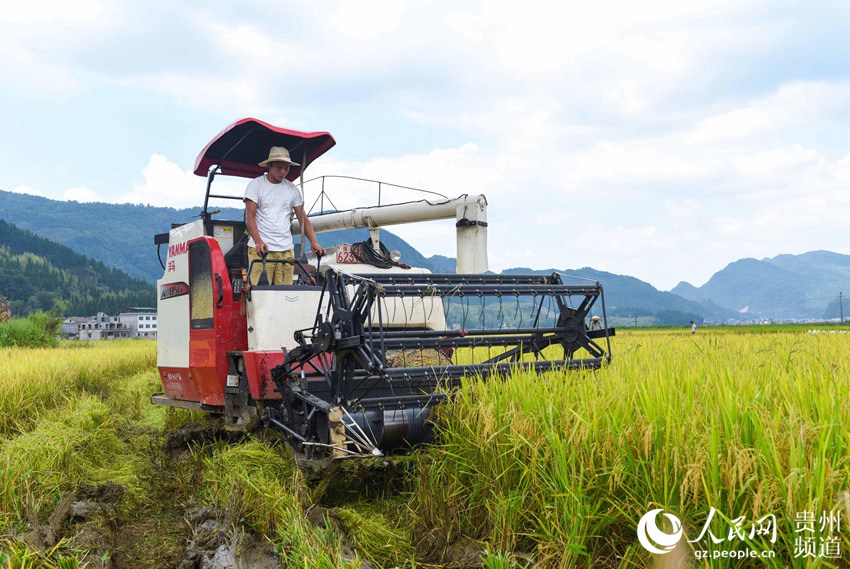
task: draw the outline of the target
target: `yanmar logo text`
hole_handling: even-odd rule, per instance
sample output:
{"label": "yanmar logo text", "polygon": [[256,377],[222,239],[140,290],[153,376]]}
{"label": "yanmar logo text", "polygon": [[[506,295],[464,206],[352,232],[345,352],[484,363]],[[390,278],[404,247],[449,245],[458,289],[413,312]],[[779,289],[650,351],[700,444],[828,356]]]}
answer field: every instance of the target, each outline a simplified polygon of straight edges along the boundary
{"label": "yanmar logo text", "polygon": [[173,245],[168,246],[168,256],[173,257],[186,254],[188,251],[188,242],[183,242]]}

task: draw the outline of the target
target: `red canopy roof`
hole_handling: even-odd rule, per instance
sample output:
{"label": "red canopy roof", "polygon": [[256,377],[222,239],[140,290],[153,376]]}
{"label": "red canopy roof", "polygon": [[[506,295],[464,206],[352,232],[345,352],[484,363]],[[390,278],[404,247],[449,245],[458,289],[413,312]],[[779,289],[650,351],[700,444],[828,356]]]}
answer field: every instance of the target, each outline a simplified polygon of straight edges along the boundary
{"label": "red canopy roof", "polygon": [[211,166],[220,165],[222,174],[253,178],[262,174],[267,170],[257,164],[268,158],[269,151],[272,146],[282,146],[288,149],[292,160],[301,164],[290,169],[287,179],[293,182],[300,174],[302,169],[335,145],[335,141],[329,133],[325,132],[306,133],[277,127],[253,118],[245,118],[231,124],[210,141],[196,159],[194,171],[196,175],[206,177]]}

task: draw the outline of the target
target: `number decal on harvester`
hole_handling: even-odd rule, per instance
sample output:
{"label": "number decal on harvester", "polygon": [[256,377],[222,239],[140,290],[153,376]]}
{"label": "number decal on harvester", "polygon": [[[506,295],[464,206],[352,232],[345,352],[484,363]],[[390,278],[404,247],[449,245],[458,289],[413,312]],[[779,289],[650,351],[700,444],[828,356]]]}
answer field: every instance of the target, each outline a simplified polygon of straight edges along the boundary
{"label": "number decal on harvester", "polygon": [[162,300],[182,296],[188,294],[189,290],[188,284],[184,282],[175,282],[161,285],[160,292],[160,299]]}
{"label": "number decal on harvester", "polygon": [[337,263],[346,264],[355,264],[358,262],[351,249],[349,244],[342,244],[339,249],[337,253]]}

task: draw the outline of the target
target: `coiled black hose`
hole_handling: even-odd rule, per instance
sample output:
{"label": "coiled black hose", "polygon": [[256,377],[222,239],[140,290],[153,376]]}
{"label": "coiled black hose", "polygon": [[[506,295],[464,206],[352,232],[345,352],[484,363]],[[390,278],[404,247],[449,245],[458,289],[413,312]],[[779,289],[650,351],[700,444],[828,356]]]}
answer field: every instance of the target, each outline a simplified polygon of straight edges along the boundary
{"label": "coiled black hose", "polygon": [[387,269],[395,266],[403,268],[410,268],[408,265],[392,261],[389,251],[383,243],[380,243],[380,253],[375,251],[371,237],[363,242],[356,243],[351,246],[351,251],[358,262],[371,265],[383,269]]}

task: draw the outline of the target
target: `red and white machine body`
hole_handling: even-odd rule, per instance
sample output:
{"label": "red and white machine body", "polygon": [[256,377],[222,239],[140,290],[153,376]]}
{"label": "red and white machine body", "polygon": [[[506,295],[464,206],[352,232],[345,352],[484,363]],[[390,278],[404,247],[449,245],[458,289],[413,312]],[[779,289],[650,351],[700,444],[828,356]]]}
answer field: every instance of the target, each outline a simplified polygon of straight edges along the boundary
{"label": "red and white machine body", "polygon": [[[228,268],[224,256],[244,235],[244,222],[200,219],[171,229],[167,237],[167,254],[163,277],[157,281],[158,301],[158,367],[163,385],[163,394],[154,396],[154,402],[173,406],[224,412],[227,377],[244,374],[254,402],[280,398],[270,378],[270,370],[283,362],[283,349],[290,350],[296,347],[295,332],[312,327],[319,307],[320,287],[300,285],[253,288],[249,297],[239,290],[238,275]],[[486,272],[486,198],[476,195],[435,202],[423,201],[357,209],[311,217],[315,233],[345,229],[369,227],[375,237],[380,226],[439,219],[454,218],[466,222],[458,225],[458,264],[468,272]],[[396,299],[384,302],[384,312],[391,328],[394,316],[399,326],[438,330],[446,326],[442,305],[432,299]],[[383,269],[356,262],[347,243],[328,248],[328,255],[319,262],[321,272],[331,268],[353,274],[382,272],[429,273],[426,269],[395,267]],[[244,119],[225,129],[199,156],[196,171],[214,164],[207,154],[224,139],[242,134],[237,130],[246,125],[304,140],[319,138],[325,146],[329,137],[323,133],[298,133],[274,127],[253,119]],[[261,168],[225,159],[220,171],[248,178],[256,176]],[[242,352],[236,365],[244,365],[244,369],[233,369],[227,353]],[[293,235],[298,235],[301,229],[296,219],[292,225]],[[311,160],[308,152],[304,164]],[[294,178],[301,170],[289,174]]]}

